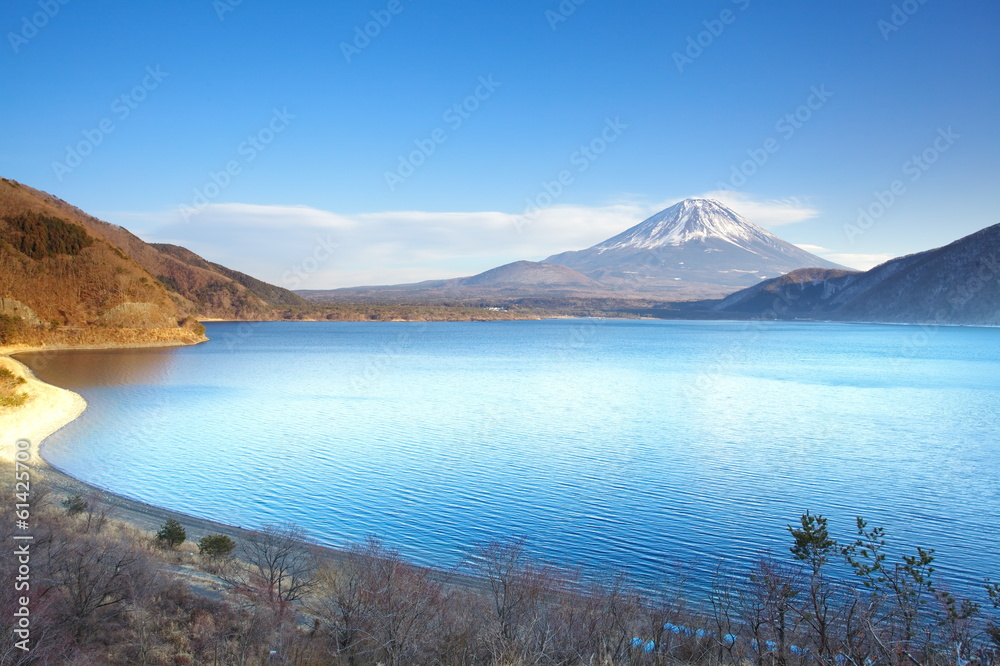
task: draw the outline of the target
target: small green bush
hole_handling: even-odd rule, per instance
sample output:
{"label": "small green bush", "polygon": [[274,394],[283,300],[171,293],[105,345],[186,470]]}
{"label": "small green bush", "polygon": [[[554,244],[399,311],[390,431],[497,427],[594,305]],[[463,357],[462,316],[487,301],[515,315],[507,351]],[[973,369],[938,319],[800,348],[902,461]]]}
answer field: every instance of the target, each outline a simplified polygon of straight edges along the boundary
{"label": "small green bush", "polygon": [[87,510],[89,504],[79,494],[75,494],[66,498],[61,504],[66,510],[69,515],[75,515],[80,514]]}
{"label": "small green bush", "polygon": [[159,531],[155,535],[156,540],[161,544],[169,548],[175,548],[184,542],[186,538],[186,532],[184,527],[177,521],[173,519],[167,519]]}
{"label": "small green bush", "polygon": [[205,326],[195,318],[190,316],[188,316],[178,323],[182,328],[193,331],[196,335],[204,336],[206,332]]}
{"label": "small green bush", "polygon": [[210,534],[201,538],[198,543],[199,553],[214,560],[228,557],[233,551],[236,545],[235,541],[228,536],[223,534]]}

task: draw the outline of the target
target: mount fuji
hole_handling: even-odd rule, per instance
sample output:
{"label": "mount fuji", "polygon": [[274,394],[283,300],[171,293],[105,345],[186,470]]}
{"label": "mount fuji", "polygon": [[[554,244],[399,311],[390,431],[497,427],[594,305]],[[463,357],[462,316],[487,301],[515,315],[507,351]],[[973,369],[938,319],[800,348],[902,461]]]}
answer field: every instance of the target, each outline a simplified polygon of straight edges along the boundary
{"label": "mount fuji", "polygon": [[647,292],[723,293],[739,287],[747,287],[801,268],[845,269],[783,240],[750,222],[719,202],[708,199],[687,199],[656,214],[637,225],[588,249],[560,253],[545,259],[543,263],[567,266],[609,287]]}
{"label": "mount fuji", "polygon": [[541,262],[518,261],[469,277],[401,285],[358,287],[344,289],[298,292],[310,300],[375,300],[391,302],[438,302],[445,300],[494,297],[513,298],[537,297],[544,298],[650,298],[678,300],[719,298],[801,268],[836,269],[844,268],[807,252],[758,227],[717,201],[706,199],[687,199],[589,249],[559,253]]}

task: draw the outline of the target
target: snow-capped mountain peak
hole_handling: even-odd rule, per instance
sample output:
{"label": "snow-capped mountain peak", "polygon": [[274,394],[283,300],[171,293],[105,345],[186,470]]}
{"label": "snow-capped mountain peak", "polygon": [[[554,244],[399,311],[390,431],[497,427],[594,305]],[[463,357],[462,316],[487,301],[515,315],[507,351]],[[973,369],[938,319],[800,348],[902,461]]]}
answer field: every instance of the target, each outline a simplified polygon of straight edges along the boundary
{"label": "snow-capped mountain peak", "polygon": [[644,291],[671,288],[678,293],[701,294],[731,286],[745,286],[801,268],[842,268],[783,240],[750,222],[718,201],[696,198],[684,200],[607,240],[584,250],[565,252],[547,258],[545,262],[567,266],[606,285]]}
{"label": "snow-capped mountain peak", "polygon": [[691,198],[680,202],[656,214],[639,224],[591,248],[600,252],[626,249],[647,250],[668,246],[678,247],[693,241],[705,241],[709,239],[723,240],[743,249],[753,251],[752,246],[761,242],[776,248],[781,241],[771,234],[747,220],[716,200]]}

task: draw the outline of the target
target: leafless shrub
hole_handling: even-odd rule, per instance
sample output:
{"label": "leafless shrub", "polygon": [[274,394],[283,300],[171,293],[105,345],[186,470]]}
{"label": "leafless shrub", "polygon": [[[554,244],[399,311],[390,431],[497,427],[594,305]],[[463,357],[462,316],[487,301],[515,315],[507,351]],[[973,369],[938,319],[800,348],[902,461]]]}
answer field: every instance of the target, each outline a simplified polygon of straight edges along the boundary
{"label": "leafless shrub", "polygon": [[428,571],[406,563],[397,551],[388,547],[376,537],[368,537],[364,543],[352,548],[345,562],[325,572],[319,612],[327,623],[333,642],[333,650],[352,662],[359,658],[393,665],[423,663],[429,663],[438,626],[438,618],[444,602],[442,585],[430,579]]}
{"label": "leafless shrub", "polygon": [[240,559],[245,566],[236,565],[225,577],[233,592],[253,605],[268,607],[280,618],[285,619],[290,611],[293,604],[303,599],[313,589],[316,560],[308,543],[305,531],[293,524],[268,524],[246,536],[240,543]]}

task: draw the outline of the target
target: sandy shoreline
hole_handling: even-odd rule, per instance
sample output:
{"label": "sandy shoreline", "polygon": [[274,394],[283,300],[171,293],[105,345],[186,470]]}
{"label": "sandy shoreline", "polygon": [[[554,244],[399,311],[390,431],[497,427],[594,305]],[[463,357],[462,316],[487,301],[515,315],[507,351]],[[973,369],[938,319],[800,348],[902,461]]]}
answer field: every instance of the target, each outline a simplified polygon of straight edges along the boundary
{"label": "sandy shoreline", "polygon": [[16,441],[27,440],[31,443],[32,458],[36,466],[41,459],[38,446],[43,440],[80,416],[87,407],[86,401],[76,393],[47,384],[37,379],[27,366],[8,356],[0,356],[0,368],[5,368],[24,378],[26,382],[21,388],[30,397],[24,406],[19,408],[5,408],[0,414],[0,432],[2,436],[3,459],[12,463]]}

